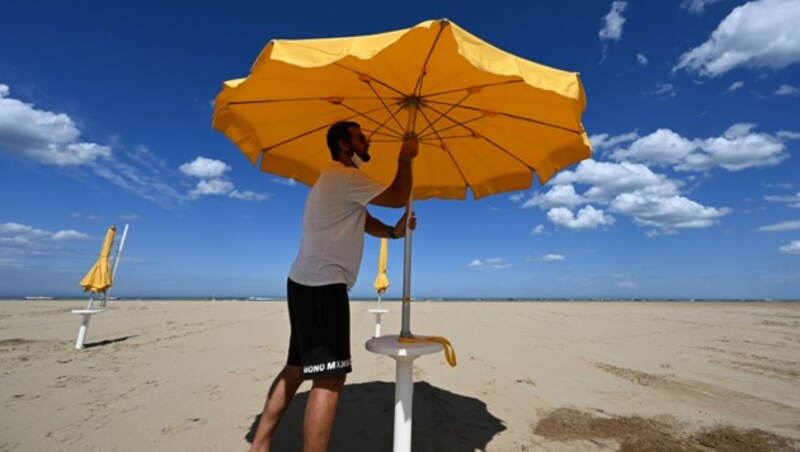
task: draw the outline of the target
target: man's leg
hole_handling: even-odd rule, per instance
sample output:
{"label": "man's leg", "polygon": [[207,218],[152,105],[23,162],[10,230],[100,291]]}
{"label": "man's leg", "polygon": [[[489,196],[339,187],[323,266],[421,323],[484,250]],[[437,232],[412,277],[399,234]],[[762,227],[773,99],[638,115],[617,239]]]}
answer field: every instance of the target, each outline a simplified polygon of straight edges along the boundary
{"label": "man's leg", "polygon": [[324,452],[327,448],[335,418],[340,393],[347,375],[338,375],[314,380],[305,411],[304,426],[304,452]]}
{"label": "man's leg", "polygon": [[297,366],[286,365],[273,382],[269,390],[257,430],[249,452],[269,452],[272,438],[277,426],[298,388],[303,381],[303,376],[301,368]]}

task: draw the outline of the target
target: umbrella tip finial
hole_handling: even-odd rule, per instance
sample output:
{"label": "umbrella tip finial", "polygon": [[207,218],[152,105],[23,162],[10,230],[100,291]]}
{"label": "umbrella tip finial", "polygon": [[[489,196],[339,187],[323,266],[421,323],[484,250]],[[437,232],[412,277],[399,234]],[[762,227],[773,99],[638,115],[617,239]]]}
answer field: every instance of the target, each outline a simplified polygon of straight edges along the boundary
{"label": "umbrella tip finial", "polygon": [[451,21],[450,20],[446,18],[443,18],[439,20],[439,24],[440,23],[442,27],[445,27],[449,25]]}

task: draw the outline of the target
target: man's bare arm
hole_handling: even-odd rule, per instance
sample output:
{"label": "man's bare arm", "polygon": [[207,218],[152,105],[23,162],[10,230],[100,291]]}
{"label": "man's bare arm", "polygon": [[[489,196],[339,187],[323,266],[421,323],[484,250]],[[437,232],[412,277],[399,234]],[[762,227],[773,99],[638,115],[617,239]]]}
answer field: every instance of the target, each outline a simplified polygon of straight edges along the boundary
{"label": "man's bare arm", "polygon": [[412,214],[410,221],[408,218],[408,209],[405,213],[394,226],[384,224],[379,220],[373,217],[367,211],[367,216],[365,224],[365,232],[373,236],[380,238],[397,238],[404,237],[406,232],[406,223],[413,231],[416,227],[416,216]]}
{"label": "man's bare arm", "polygon": [[394,179],[389,187],[370,201],[371,204],[387,207],[399,208],[407,205],[410,197],[413,184],[412,169],[412,163],[418,152],[419,143],[417,138],[408,137],[404,139],[398,159],[398,168]]}

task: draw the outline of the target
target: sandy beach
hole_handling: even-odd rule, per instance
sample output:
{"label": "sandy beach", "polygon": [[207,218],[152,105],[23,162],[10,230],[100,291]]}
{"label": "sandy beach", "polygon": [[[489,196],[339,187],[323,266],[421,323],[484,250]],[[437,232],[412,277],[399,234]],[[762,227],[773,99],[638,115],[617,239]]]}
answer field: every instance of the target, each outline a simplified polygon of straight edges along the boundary
{"label": "sandy beach", "polygon": [[[800,303],[584,302],[419,302],[412,305],[412,332],[448,337],[456,349],[458,366],[449,368],[442,354],[424,356],[415,362],[414,451],[444,451],[747,450],[797,450],[800,445]],[[0,451],[121,451],[246,450],[269,383],[284,362],[288,333],[287,314],[283,302],[110,301],[106,312],[92,318],[84,350],[73,349],[80,318],[68,311],[84,307],[85,301],[4,301],[0,305]],[[373,332],[372,302],[351,303],[353,370],[343,394],[330,451],[389,451],[392,443],[394,361],[366,351],[364,345]],[[310,385],[303,385],[279,429],[275,450],[300,450],[302,412]],[[383,333],[397,334],[400,323],[400,303],[390,302]]]}

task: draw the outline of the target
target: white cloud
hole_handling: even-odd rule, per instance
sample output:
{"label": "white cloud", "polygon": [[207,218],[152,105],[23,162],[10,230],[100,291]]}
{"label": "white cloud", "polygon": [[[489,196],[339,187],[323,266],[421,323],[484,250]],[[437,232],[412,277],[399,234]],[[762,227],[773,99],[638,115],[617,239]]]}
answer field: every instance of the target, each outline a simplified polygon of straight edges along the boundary
{"label": "white cloud", "polygon": [[266,194],[258,193],[250,191],[242,191],[234,190],[227,194],[230,197],[237,199],[249,201],[261,201],[269,199],[272,195]]}
{"label": "white cloud", "polygon": [[637,56],[637,61],[640,65],[645,66],[648,64],[648,59],[644,54],[638,53]]}
{"label": "white cloud", "polygon": [[706,42],[682,55],[672,71],[684,70],[695,72],[705,76],[715,77],[739,67],[780,69],[800,61],[800,27],[796,27],[800,19],[800,3],[796,0],[755,0],[735,8],[719,25]]}
{"label": "white cloud", "polygon": [[782,96],[796,96],[800,95],[800,89],[792,85],[784,84],[779,87],[774,93],[775,95]]}
{"label": "white cloud", "polygon": [[780,247],[779,249],[782,253],[791,254],[800,254],[800,240],[796,240]]}
{"label": "white cloud", "polygon": [[603,26],[599,33],[600,39],[604,41],[610,40],[617,41],[621,38],[624,24],[626,20],[622,15],[627,7],[627,2],[617,0],[612,3],[610,12],[603,18]]}
{"label": "white cloud", "polygon": [[642,162],[655,165],[672,165],[682,161],[696,149],[696,144],[692,141],[687,139],[668,129],[659,129],[649,135],[640,138],[635,141],[626,149],[619,149],[611,153],[609,157],[619,161]]}
{"label": "white cloud", "polygon": [[740,89],[744,86],[744,82],[741,81],[737,81],[733,83],[728,87],[727,92],[732,92],[736,91]]}
{"label": "white cloud", "polygon": [[56,242],[62,242],[72,240],[83,240],[91,238],[89,235],[72,229],[53,232],[18,223],[10,222],[0,223],[0,255],[6,255],[10,254],[10,249],[15,248],[33,250],[57,249]]}
{"label": "white cloud", "polygon": [[549,191],[542,195],[536,194],[522,205],[523,208],[538,206],[554,206],[567,207],[571,208],[583,204],[588,203],[586,199],[576,193],[573,185],[569,184],[563,185],[554,185]]}
{"label": "white cloud", "polygon": [[[11,89],[6,85],[0,85],[0,151],[22,156],[42,163],[64,167],[85,168],[97,176],[139,197],[153,201],[165,207],[172,207],[183,198],[166,180],[172,180],[174,174],[168,174],[166,164],[154,157],[141,145],[128,150],[123,144],[115,144],[114,148],[123,148],[122,152],[112,153],[112,146],[80,141],[81,132],[73,120],[68,115],[38,109],[34,106],[8,97]],[[82,169],[75,169],[74,173],[83,178]]]}
{"label": "white cloud", "polygon": [[484,271],[488,271],[505,270],[511,268],[511,264],[506,262],[503,258],[488,258],[484,260],[476,259],[472,261],[467,265],[471,268],[474,268],[478,270]]}
{"label": "white cloud", "polygon": [[51,236],[53,240],[61,241],[62,240],[82,240],[92,238],[88,234],[82,233],[78,231],[73,230],[65,230],[59,231],[55,233]]}
{"label": "white cloud", "polygon": [[[583,184],[592,186],[581,196],[589,202],[596,202],[607,203],[617,195],[647,187],[660,187],[661,191],[668,195],[677,193],[681,182],[668,179],[665,175],[655,173],[645,166],[640,164],[625,162],[616,163],[612,162],[600,162],[593,160],[585,160],[579,164],[575,170],[561,171],[551,182],[554,188],[560,185],[569,184]],[[543,208],[551,206],[542,204]],[[550,199],[546,195],[544,199]]]}
{"label": "white cloud", "polygon": [[765,200],[772,202],[784,203],[793,208],[800,208],[800,192],[793,195],[768,195],[764,196]]}
{"label": "white cloud", "polygon": [[509,196],[509,200],[513,202],[518,202],[524,199],[526,195],[525,194],[524,192],[519,192],[513,194]]}
{"label": "white cloud", "polygon": [[619,288],[624,289],[637,289],[639,286],[636,282],[632,281],[621,281],[617,284]]}
{"label": "white cloud", "polygon": [[225,174],[231,170],[230,166],[221,161],[198,156],[193,161],[180,165],[179,170],[186,175],[201,179],[188,194],[188,199],[197,199],[203,196],[225,196],[236,199],[248,201],[261,201],[271,198],[268,194],[257,193],[252,191],[241,191],[237,190],[232,182],[225,178]]}
{"label": "white cloud", "polygon": [[[756,133],[751,131],[755,126],[751,124],[736,124],[728,129],[723,136],[704,140],[701,145],[702,149],[707,153],[712,163],[730,171],[737,171],[749,168],[776,166],[784,160],[789,157],[784,144],[779,137],[763,133]],[[694,165],[688,160],[683,168],[690,170],[703,170],[705,165]]]}
{"label": "white cloud", "polygon": [[690,13],[699,14],[703,12],[706,6],[719,2],[721,0],[682,0],[680,7],[690,12]]}
{"label": "white cloud", "polygon": [[546,254],[540,256],[530,257],[526,259],[529,262],[558,262],[563,261],[567,258],[565,256],[558,254]]}
{"label": "white cloud", "polygon": [[770,225],[759,227],[757,230],[761,232],[783,232],[787,231],[800,230],[800,220],[793,220],[789,221],[786,221]]}
{"label": "white cloud", "polygon": [[[525,205],[548,209],[547,217],[553,224],[573,229],[593,229],[614,224],[615,220],[609,213],[613,213],[630,217],[638,225],[644,227],[654,227],[660,230],[647,232],[649,236],[675,233],[678,229],[705,227],[717,224],[720,219],[731,213],[730,209],[704,206],[681,195],[682,182],[654,172],[642,164],[626,162],[601,162],[587,160],[580,163],[575,170],[563,171],[551,180],[550,192],[534,195]],[[582,193],[578,193],[575,188],[578,184],[590,186]],[[608,206],[608,213],[592,204]],[[576,213],[574,209],[583,204],[588,204]]]}
{"label": "white cloud", "polygon": [[778,165],[789,157],[784,141],[792,137],[788,132],[780,132],[775,135],[754,132],[754,124],[739,123],[732,126],[721,136],[702,139],[692,139],[686,138],[668,129],[660,129],[635,141],[627,148],[618,149],[610,154],[610,158],[620,161],[638,162],[658,166],[671,166],[678,171],[707,171],[714,167],[720,167],[730,171],[738,171],[750,168],[758,168]]}
{"label": "white cloud", "polygon": [[547,214],[549,220],[555,224],[569,229],[582,230],[595,229],[601,226],[608,226],[613,225],[615,221],[613,217],[607,215],[601,210],[595,209],[592,205],[588,205],[580,209],[575,215],[571,210],[564,207],[556,207],[549,210]]}
{"label": "white cloud", "polygon": [[542,224],[540,224],[538,225],[532,229],[531,234],[532,235],[540,235],[544,233],[545,231],[545,226]]}
{"label": "white cloud", "polygon": [[676,195],[666,196],[658,191],[648,187],[629,193],[621,194],[612,201],[611,206],[612,211],[633,217],[634,222],[642,226],[652,226],[668,230],[673,230],[677,228],[701,228],[717,224],[719,219],[729,214],[731,210],[727,208],[706,207],[685,197]]}
{"label": "white cloud", "polygon": [[293,179],[282,178],[274,177],[276,178],[272,178],[272,181],[277,184],[291,187],[295,187],[298,183]]}
{"label": "white cloud", "polygon": [[203,180],[199,181],[194,189],[189,192],[189,198],[196,198],[200,196],[211,195],[226,195],[234,190],[234,186],[232,182],[221,179],[211,179],[207,180]]}
{"label": "white cloud", "polygon": [[8,222],[0,225],[0,239],[10,242],[22,243],[29,242],[35,239],[46,238],[52,236],[49,232],[18,223]]}
{"label": "white cloud", "polygon": [[656,88],[653,90],[646,93],[646,95],[653,97],[661,101],[665,101],[676,96],[677,92],[677,88],[671,83],[666,83],[656,82]]}
{"label": "white cloud", "polygon": [[73,218],[78,218],[93,221],[102,219],[102,215],[90,214],[85,214],[77,212],[69,215]]}
{"label": "white cloud", "polygon": [[591,135],[589,138],[591,144],[594,149],[611,149],[618,145],[618,144],[635,140],[640,137],[637,132],[631,132],[629,133],[612,136],[606,133]]}
{"label": "white cloud", "polygon": [[102,157],[110,157],[112,152],[111,147],[79,141],[81,134],[73,120],[67,115],[38,109],[31,105],[9,97],[10,93],[10,86],[0,84],[0,151],[23,156],[41,163],[63,166],[88,164]]}
{"label": "white cloud", "polygon": [[228,165],[221,161],[198,156],[191,162],[180,165],[180,171],[189,176],[206,179],[209,178],[219,178],[231,169]]}
{"label": "white cloud", "polygon": [[87,165],[96,175],[134,195],[158,204],[166,208],[171,208],[183,201],[183,196],[167,181],[176,179],[176,174],[174,170],[170,170],[164,162],[156,157],[144,146],[137,146],[117,154],[115,158],[104,160],[102,164],[95,162]]}

